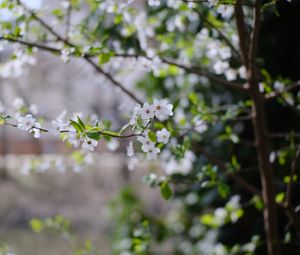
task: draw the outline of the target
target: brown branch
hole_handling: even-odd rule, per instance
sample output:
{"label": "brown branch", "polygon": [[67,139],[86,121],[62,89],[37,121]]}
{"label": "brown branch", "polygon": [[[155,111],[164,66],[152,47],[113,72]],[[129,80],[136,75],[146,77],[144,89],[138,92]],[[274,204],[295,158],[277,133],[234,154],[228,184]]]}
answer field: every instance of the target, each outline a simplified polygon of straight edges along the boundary
{"label": "brown branch", "polygon": [[33,48],[35,48],[50,52],[52,53],[61,54],[61,50],[57,48],[52,47],[45,45],[33,42],[23,41],[25,40],[4,36],[0,36],[0,40],[3,40],[15,43],[17,43]]}
{"label": "brown branch", "polygon": [[[185,72],[195,74],[202,77],[206,77],[208,79],[212,82],[214,82],[224,86],[228,88],[236,89],[245,92],[247,92],[247,87],[240,84],[239,83],[231,82],[208,73],[201,70],[197,67],[193,66],[188,66],[178,63],[174,60],[169,59],[161,57],[160,56],[161,61],[166,64],[175,66],[185,71]],[[144,55],[134,54],[119,54],[117,53],[113,56],[117,57],[121,57],[126,58],[126,57],[131,58],[136,58],[143,57],[149,60],[153,60],[153,58],[148,57]]]}
{"label": "brown branch", "polygon": [[228,81],[213,75],[207,73],[202,71],[198,68],[192,66],[190,67],[177,63],[176,62],[172,60],[168,60],[163,58],[162,61],[165,63],[176,66],[182,69],[188,73],[191,73],[196,74],[200,76],[205,77],[211,81],[212,82],[214,82],[224,86],[228,88],[236,89],[245,92],[247,92],[247,88],[244,86],[240,84]]}
{"label": "brown branch", "polygon": [[202,14],[199,11],[198,13],[203,20],[204,19],[204,20],[205,23],[213,29],[216,30],[222,39],[231,49],[238,59],[240,62],[242,59],[240,53],[232,43],[222,31],[222,30],[217,27],[211,22],[206,18],[205,19],[204,18]]}
{"label": "brown branch", "polygon": [[[99,66],[91,60],[89,56],[85,55],[83,57],[87,63],[94,67],[95,70],[104,76],[109,80],[113,83],[112,84],[119,88],[131,98],[135,101],[140,104],[142,104],[142,101],[137,98],[133,93],[126,88],[119,82],[115,80],[112,76],[112,75],[107,72],[106,72]],[[66,39],[64,38],[58,33],[41,18],[35,14],[35,12],[29,9],[18,0],[17,0],[18,4],[22,6],[25,10],[29,12],[32,17],[36,20],[47,30],[60,41],[64,43],[69,47],[78,48],[78,47]]]}
{"label": "brown branch", "polygon": [[[235,3],[231,2],[229,2],[221,1],[220,4],[225,5],[232,5],[232,6],[236,5],[249,6],[253,6],[253,4],[249,3],[237,3],[237,0]],[[181,0],[182,2],[187,3],[193,3],[197,4],[206,3],[211,3],[207,0]]]}
{"label": "brown branch", "polygon": [[285,201],[287,207],[291,205],[291,200],[292,190],[294,182],[294,177],[296,173],[297,162],[299,161],[300,157],[300,146],[298,146],[298,148],[296,152],[294,160],[292,162],[290,174],[290,177],[286,192]]}
{"label": "brown branch", "polygon": [[248,55],[250,46],[249,45],[250,42],[248,30],[245,21],[244,13],[242,8],[243,0],[238,0],[236,1],[237,5],[235,6],[235,10],[236,24],[237,28],[239,37],[239,44],[242,55],[242,58],[243,62],[247,69],[248,69]]}
{"label": "brown branch", "polygon": [[68,0],[68,3],[69,5],[67,9],[66,18],[66,24],[65,37],[68,41],[69,35],[69,34],[71,23],[72,7],[72,1],[70,0]]}
{"label": "brown branch", "polygon": [[[126,135],[121,135],[113,134],[109,132],[103,131],[97,131],[98,134],[111,137],[116,138],[124,139],[129,138],[143,136],[144,133],[147,128],[151,122],[151,119],[146,126],[143,129],[140,133],[134,133]],[[34,126],[33,126],[28,130],[36,129],[44,133],[50,133],[50,131],[46,129]],[[8,126],[18,128],[18,125],[16,124],[6,122],[2,124]],[[58,132],[62,134],[64,133],[68,133],[71,131],[67,130],[62,130]]]}
{"label": "brown branch", "polygon": [[261,0],[255,0],[253,27],[250,45],[247,45],[248,39],[248,34],[245,33],[246,25],[243,17],[241,17],[242,13],[242,7],[236,7],[236,16],[240,39],[240,43],[243,56],[247,70],[248,81],[250,94],[253,102],[252,112],[253,116],[253,125],[255,133],[258,160],[259,164],[262,187],[262,197],[265,205],[263,213],[264,219],[264,226],[266,234],[267,251],[269,255],[281,255],[281,248],[279,243],[280,239],[278,223],[277,208],[275,200],[275,180],[272,166],[269,160],[270,151],[268,141],[267,121],[264,103],[265,101],[259,90],[259,73],[256,64],[258,37],[260,28],[261,16]]}
{"label": "brown branch", "polygon": [[[251,34],[251,42],[249,48],[248,59],[249,67],[249,71],[253,73],[257,71],[256,68],[257,47],[258,43],[258,38],[260,29],[261,17],[261,0],[256,0],[256,2],[254,10],[254,19],[253,30]],[[254,74],[250,74],[250,76],[255,76]]]}
{"label": "brown branch", "polygon": [[291,130],[291,133],[270,133],[268,134],[268,138],[274,139],[279,138],[279,139],[282,138],[287,138],[291,137],[296,138],[300,138],[300,133],[293,133]]}
{"label": "brown branch", "polygon": [[278,97],[280,97],[285,93],[290,92],[294,90],[296,90],[300,88],[300,81],[296,81],[296,82],[291,84],[287,86],[281,91],[274,91],[265,95],[265,99],[268,101],[272,100]]}
{"label": "brown branch", "polygon": [[234,181],[239,185],[249,192],[258,196],[261,197],[261,194],[259,190],[254,186],[241,177],[235,173],[231,172],[228,172],[228,170],[225,163],[211,154],[206,149],[199,145],[197,145],[197,147],[200,151],[200,152],[204,154],[207,159],[214,164],[219,167],[219,168],[222,172],[222,173],[227,175]]}
{"label": "brown branch", "polygon": [[[167,64],[172,65],[184,70],[188,73],[196,74],[200,76],[205,77],[211,81],[225,86],[229,88],[237,89],[241,91],[247,91],[246,87],[243,86],[237,83],[227,81],[223,79],[204,72],[198,68],[194,67],[189,67],[178,63],[173,60],[169,60],[161,57],[162,62]],[[91,65],[95,68],[95,70],[102,74],[116,86],[120,88],[120,89],[134,100],[140,104],[143,102],[137,98],[134,94],[127,89],[112,77],[112,75],[105,71],[99,66],[90,59],[101,53],[98,53],[93,55],[89,54],[82,54],[81,57],[83,58]],[[29,47],[34,47],[46,51],[57,54],[61,54],[61,49],[56,48],[44,45],[38,43],[25,41],[21,39],[18,39],[9,37],[5,37],[1,36],[0,40],[4,40],[22,44]],[[153,58],[148,57],[144,55],[132,54],[119,54],[117,53],[113,55],[116,57],[131,58],[145,57],[149,60],[153,60]],[[76,48],[76,46],[67,41],[68,42],[68,46]],[[65,40],[62,42],[66,42]]]}

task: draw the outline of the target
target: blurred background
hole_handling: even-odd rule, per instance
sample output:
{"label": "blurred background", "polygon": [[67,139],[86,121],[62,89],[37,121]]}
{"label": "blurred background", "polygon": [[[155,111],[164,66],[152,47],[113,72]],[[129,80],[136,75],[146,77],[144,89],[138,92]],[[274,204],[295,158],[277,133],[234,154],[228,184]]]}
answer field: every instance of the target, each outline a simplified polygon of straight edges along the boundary
{"label": "blurred background", "polygon": [[[46,135],[37,141],[25,132],[7,127],[0,126],[0,243],[7,243],[16,254],[25,255],[73,254],[73,248],[63,235],[57,235],[50,232],[37,234],[29,227],[29,221],[34,218],[43,219],[60,215],[71,221],[71,228],[82,245],[89,239],[94,242],[102,254],[111,254],[113,225],[120,218],[115,217],[116,208],[115,202],[124,207],[131,205],[143,214],[159,217],[173,216],[171,210],[177,208],[176,201],[170,202],[163,201],[157,189],[152,189],[143,183],[142,178],[154,165],[140,164],[135,171],[129,171],[126,156],[121,152],[127,144],[99,144],[97,153],[83,156],[86,163],[82,168],[65,167],[65,163],[76,159],[76,154],[70,154],[70,148],[57,139]],[[120,112],[129,112],[134,105],[131,100],[108,84],[108,82],[79,60],[72,58],[69,64],[65,64],[56,56],[47,53],[39,52],[28,63],[16,68],[15,77],[6,78],[5,72],[0,72],[0,106],[15,107],[15,98],[21,98],[41,115],[54,119],[64,110],[70,113],[79,112],[96,116],[100,119],[110,119],[116,128],[125,123],[126,116],[121,116]],[[267,14],[262,25],[262,32],[265,36],[260,44],[260,54],[264,59],[272,75],[285,77],[294,80],[300,80],[300,38],[299,28],[300,20],[300,5],[296,3],[291,6],[281,0],[278,5],[279,18],[272,12]],[[280,129],[294,125],[298,127],[292,111],[284,110],[285,121],[277,119],[278,113],[270,104],[269,116],[274,128]],[[143,74],[132,70],[118,76],[128,88],[133,87]],[[25,0],[33,8],[59,8],[63,1],[37,0]],[[0,62],[4,63],[12,50],[7,47],[0,51]],[[169,254],[170,248],[168,242],[159,248],[160,254]],[[9,15],[1,11],[0,19],[10,19]],[[136,1],[137,8],[142,8],[146,1]]]}
{"label": "blurred background", "polygon": [[[73,254],[74,248],[58,234],[33,233],[29,225],[29,221],[34,218],[44,219],[61,215],[72,222],[72,231],[79,239],[78,244],[84,244],[85,240],[91,239],[97,246],[101,254],[111,254],[111,225],[114,220],[110,204],[120,193],[123,189],[131,184],[134,193],[147,197],[146,202],[143,207],[150,212],[161,213],[168,207],[161,199],[158,191],[146,188],[142,182],[142,176],[148,171],[142,166],[132,174],[127,170],[127,160],[124,152],[124,145],[101,143],[98,147],[98,153],[86,155],[87,164],[80,168],[68,167],[68,163],[71,159],[70,150],[62,141],[50,135],[45,135],[40,139],[35,139],[29,134],[17,129],[1,126],[0,131],[0,201],[0,243],[7,243],[16,254],[30,255],[47,254]],[[126,122],[134,103],[111,85],[102,77],[80,60],[72,59],[66,65],[59,57],[39,51],[28,63],[21,66],[11,66],[15,69],[14,76],[7,78],[3,66],[0,72],[0,98],[1,106],[8,108],[18,107],[21,101],[32,108],[38,115],[53,119],[57,118],[64,109],[68,115],[75,113],[94,116],[100,119],[110,119],[114,128],[118,128]],[[25,1],[31,8],[62,8],[62,1],[32,0]],[[119,76],[127,87],[132,87],[141,74],[136,72],[127,73]],[[4,64],[13,49],[5,47],[0,53],[0,62]],[[7,20],[11,18],[8,12],[2,11],[0,15],[0,19]],[[71,18],[73,22],[80,18],[80,12]],[[120,112],[129,113],[126,117],[120,116]]]}

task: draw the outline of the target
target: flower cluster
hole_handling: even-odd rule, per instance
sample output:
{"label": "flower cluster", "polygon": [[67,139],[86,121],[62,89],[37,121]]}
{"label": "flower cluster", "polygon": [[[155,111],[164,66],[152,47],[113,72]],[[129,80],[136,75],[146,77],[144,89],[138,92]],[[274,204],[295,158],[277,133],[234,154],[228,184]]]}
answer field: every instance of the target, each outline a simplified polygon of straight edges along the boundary
{"label": "flower cluster", "polygon": [[85,150],[94,151],[95,147],[98,145],[98,141],[90,138],[83,133],[79,133],[72,125],[71,122],[64,121],[65,112],[63,112],[57,119],[52,121],[49,129],[47,130],[42,128],[40,123],[36,121],[36,119],[30,114],[23,116],[18,117],[17,122],[18,122],[17,127],[23,130],[28,131],[33,134],[35,138],[41,138],[41,132],[48,132],[54,136],[58,136],[65,132],[66,136],[65,139],[77,149],[82,142],[82,148]]}
{"label": "flower cluster", "polygon": [[[33,105],[27,108],[23,100],[18,98],[14,102],[14,108],[17,112],[15,116],[18,124],[9,124],[17,127],[22,130],[27,131],[34,135],[35,138],[40,138],[42,133],[48,133],[54,136],[60,136],[65,141],[77,148],[81,145],[82,149],[86,151],[94,151],[102,134],[111,140],[107,143],[108,150],[115,150],[120,144],[114,139],[124,137],[120,135],[123,131],[118,132],[106,131],[102,128],[100,128],[99,121],[95,121],[96,125],[88,123],[84,124],[79,115],[83,118],[83,116],[78,114],[68,120],[65,120],[66,111],[63,111],[56,119],[51,121],[48,128],[42,128],[41,123],[34,117],[33,112],[37,113],[37,107]],[[152,104],[144,103],[142,106],[138,105],[134,108],[131,118],[125,129],[132,124],[134,133],[128,136],[131,137],[137,137],[137,141],[141,144],[141,151],[145,153],[147,160],[156,159],[161,150],[161,148],[169,142],[171,134],[165,127],[159,129],[153,132],[150,128],[152,122],[157,121],[161,122],[166,121],[169,117],[173,115],[173,105],[168,103],[166,99],[159,100],[155,98]],[[133,141],[130,141],[127,150],[128,157],[134,157],[134,146]]]}
{"label": "flower cluster", "polygon": [[[149,124],[155,119],[161,122],[166,121],[169,117],[173,115],[173,105],[168,103],[166,99],[159,100],[155,98],[152,104],[144,103],[143,106],[137,105],[134,109],[129,124],[134,126],[134,128],[138,126],[139,120],[141,120],[143,127],[143,131],[140,136],[138,136],[137,140],[141,145],[141,150],[146,153],[148,160],[156,159],[158,154],[162,150],[156,144],[168,144],[171,134],[166,128],[162,128],[161,130],[157,130],[155,134],[148,128]],[[127,155],[131,158],[134,154],[133,144],[131,141],[127,148]]]}
{"label": "flower cluster", "polygon": [[160,121],[164,121],[168,119],[169,117],[173,115],[173,105],[168,103],[168,101],[164,99],[162,100],[160,100],[154,99],[153,104],[145,103],[144,104],[141,108],[137,110],[136,114],[140,116],[143,120],[149,120],[155,117]]}
{"label": "flower cluster", "polygon": [[23,130],[28,131],[33,134],[35,138],[40,138],[41,136],[40,132],[41,124],[38,122],[36,120],[31,114],[27,114],[27,115],[23,117],[19,117],[18,120],[18,128],[22,129]]}

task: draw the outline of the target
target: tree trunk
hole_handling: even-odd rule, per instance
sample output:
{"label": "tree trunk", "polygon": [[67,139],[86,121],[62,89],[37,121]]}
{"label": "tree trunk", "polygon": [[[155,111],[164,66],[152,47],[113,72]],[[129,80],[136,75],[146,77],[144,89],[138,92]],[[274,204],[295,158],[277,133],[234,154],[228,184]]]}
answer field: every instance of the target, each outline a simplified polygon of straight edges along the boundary
{"label": "tree trunk", "polygon": [[259,91],[257,82],[255,80],[250,86],[250,93],[252,98],[253,104],[252,110],[253,118],[253,124],[255,133],[257,150],[257,155],[259,163],[260,174],[261,178],[262,190],[262,194],[264,205],[265,205],[263,213],[264,219],[264,224],[266,235],[268,255],[280,255],[281,253],[279,232],[278,225],[277,209],[275,199],[275,190],[274,175],[272,170],[272,166],[269,160],[270,153],[268,144],[266,116],[265,112],[264,101]]}

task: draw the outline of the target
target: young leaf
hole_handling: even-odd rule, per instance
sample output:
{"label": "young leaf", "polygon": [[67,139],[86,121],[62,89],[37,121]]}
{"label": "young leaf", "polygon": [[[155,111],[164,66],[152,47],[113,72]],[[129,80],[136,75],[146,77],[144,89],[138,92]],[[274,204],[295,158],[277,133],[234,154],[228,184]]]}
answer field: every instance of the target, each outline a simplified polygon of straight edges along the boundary
{"label": "young leaf", "polygon": [[151,142],[156,142],[156,134],[153,132],[149,131],[148,134],[148,136]]}
{"label": "young leaf", "polygon": [[81,120],[79,116],[77,116],[78,123],[79,123],[83,130],[87,129],[86,128],[85,125],[82,120]]}
{"label": "young leaf", "polygon": [[170,199],[172,195],[172,191],[167,181],[165,181],[161,184],[160,188],[161,194],[163,197],[163,198],[167,200]]}
{"label": "young leaf", "polygon": [[78,133],[82,133],[84,131],[82,127],[80,126],[82,125],[80,125],[76,122],[72,120],[70,120],[72,126],[75,128]]}
{"label": "young leaf", "polygon": [[101,135],[97,132],[87,132],[87,136],[92,139],[95,140],[99,141],[101,137]]}

